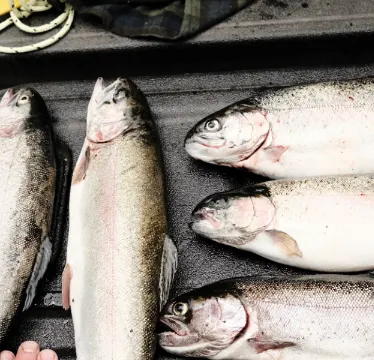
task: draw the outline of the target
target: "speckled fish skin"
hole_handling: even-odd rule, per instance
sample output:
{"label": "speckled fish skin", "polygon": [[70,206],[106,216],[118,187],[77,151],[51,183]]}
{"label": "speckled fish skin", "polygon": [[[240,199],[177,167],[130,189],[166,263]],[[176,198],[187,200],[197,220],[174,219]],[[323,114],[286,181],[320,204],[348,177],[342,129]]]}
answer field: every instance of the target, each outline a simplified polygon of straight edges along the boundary
{"label": "speckled fish skin", "polygon": [[142,360],[153,359],[157,343],[156,327],[159,308],[159,287],[162,253],[167,226],[163,176],[155,127],[145,97],[130,79],[119,79],[106,87],[100,77],[97,82],[88,108],[87,133],[84,145],[73,175],[70,200],[70,217],[67,262],[64,274],[63,294],[65,307],[71,306],[74,325],[76,348],[78,360]]}
{"label": "speckled fish skin", "polygon": [[[1,342],[7,332],[12,319],[23,303],[32,272],[43,243],[47,238],[50,230],[52,215],[56,176],[55,160],[50,119],[44,101],[36,91],[30,88],[25,88],[15,92],[12,88],[7,91],[0,103],[0,202],[1,206],[0,227],[0,338]],[[28,300],[30,305],[33,295]]]}
{"label": "speckled fish skin", "polygon": [[374,244],[372,236],[372,220],[374,216],[374,175],[368,175],[354,175],[274,180],[236,190],[211,195],[198,204],[194,210],[191,227],[196,233],[221,243],[255,253],[273,261],[283,264],[311,270],[329,272],[354,272],[374,269]]}
{"label": "speckled fish skin", "polygon": [[188,133],[185,143],[186,150],[193,158],[214,164],[244,169],[272,179],[334,175],[374,173],[374,108],[371,101],[374,90],[374,78],[347,81],[321,83],[281,88],[267,88],[255,90],[252,97],[221,110],[203,119]]}
{"label": "speckled fish skin", "polygon": [[[160,345],[167,351],[178,355],[212,359],[250,360],[371,360],[374,356],[374,283],[372,278],[367,275],[329,275],[243,277],[214,283],[178,297],[167,304],[161,316],[160,321],[171,324],[169,331],[160,334]],[[215,326],[221,326],[219,314],[225,314],[231,307],[235,308],[236,323],[238,327],[234,330],[237,335],[229,345],[223,348],[219,345],[226,339],[213,336]],[[174,316],[172,310],[175,303],[179,303],[179,309],[185,306],[188,316],[184,317]],[[211,302],[205,317],[200,316],[202,309],[208,309],[202,304]],[[225,323],[234,328],[230,323],[231,317],[227,317]],[[181,337],[177,333],[182,327],[184,332]],[[211,325],[206,332],[206,324]],[[167,321],[173,317],[174,322]],[[217,306],[217,312],[212,311]],[[225,333],[222,328],[220,334]],[[188,342],[186,338],[193,339]]]}

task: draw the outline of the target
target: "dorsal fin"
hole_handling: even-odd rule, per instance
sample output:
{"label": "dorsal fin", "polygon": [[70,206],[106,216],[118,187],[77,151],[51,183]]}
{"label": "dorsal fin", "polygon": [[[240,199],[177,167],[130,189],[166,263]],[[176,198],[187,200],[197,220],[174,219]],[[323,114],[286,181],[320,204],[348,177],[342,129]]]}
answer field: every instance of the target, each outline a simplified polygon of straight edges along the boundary
{"label": "dorsal fin", "polygon": [[237,189],[224,192],[217,194],[217,195],[238,196],[247,196],[258,197],[260,196],[271,197],[271,195],[270,190],[266,184],[262,183],[263,184],[251,184]]}

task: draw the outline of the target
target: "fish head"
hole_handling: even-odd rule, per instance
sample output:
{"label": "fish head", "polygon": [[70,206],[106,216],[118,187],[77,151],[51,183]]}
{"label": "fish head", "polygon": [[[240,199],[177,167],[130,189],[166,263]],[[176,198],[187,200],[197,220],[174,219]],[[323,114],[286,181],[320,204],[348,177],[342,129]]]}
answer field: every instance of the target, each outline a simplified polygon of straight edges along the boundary
{"label": "fish head", "polygon": [[188,154],[195,159],[214,164],[230,166],[248,158],[257,151],[267,138],[270,131],[270,124],[266,118],[266,115],[260,110],[251,106],[243,104],[235,104],[205,118],[197,123],[188,133],[185,139],[185,148]]}
{"label": "fish head", "polygon": [[192,221],[189,226],[195,233],[218,242],[230,245],[241,245],[250,240],[260,232],[268,227],[274,218],[275,212],[275,207],[271,200],[271,196],[268,188],[263,185],[255,185],[242,188],[237,190],[218,193],[209,196],[200,202],[195,208],[192,213]]}
{"label": "fish head", "polygon": [[215,355],[233,343],[247,326],[247,316],[246,311],[240,299],[229,293],[214,294],[214,291],[207,291],[206,296],[200,289],[181,296],[173,300],[166,304],[160,316],[159,337],[159,344],[166,351],[170,353],[183,356],[209,358]]}
{"label": "fish head", "polygon": [[99,78],[96,83],[88,106],[87,119],[87,138],[91,141],[97,143],[103,143],[108,142],[142,125],[145,120],[149,118],[150,111],[146,99],[139,89],[130,79],[124,78],[119,78],[112,83],[106,86],[104,82],[103,78]]}
{"label": "fish head", "polygon": [[49,123],[49,118],[47,108],[41,95],[35,90],[31,88],[22,88],[17,91],[14,89],[8,89],[3,96],[0,102],[0,137],[12,137],[24,130],[32,126],[43,126],[47,123]]}

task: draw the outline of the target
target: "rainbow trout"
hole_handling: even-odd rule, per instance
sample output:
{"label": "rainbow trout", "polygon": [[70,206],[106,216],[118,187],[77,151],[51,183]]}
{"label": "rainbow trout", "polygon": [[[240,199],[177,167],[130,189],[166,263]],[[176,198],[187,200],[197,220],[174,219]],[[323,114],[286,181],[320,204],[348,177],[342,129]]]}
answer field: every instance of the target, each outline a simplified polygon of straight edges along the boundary
{"label": "rainbow trout", "polygon": [[17,91],[10,89],[4,95],[0,103],[0,202],[2,206],[0,220],[0,262],[1,266],[0,277],[0,341],[5,337],[11,321],[22,304],[24,311],[30,307],[34,298],[37,285],[47,269],[52,253],[52,242],[50,236],[56,180],[56,163],[51,123],[46,106],[41,96],[34,90],[30,88],[24,88]]}
{"label": "rainbow trout", "polygon": [[232,279],[214,283],[178,297],[167,304],[161,314],[159,340],[161,347],[168,352],[181,356],[210,359],[243,360],[368,360],[374,359],[374,280],[366,275],[357,276],[347,275],[308,275],[310,276],[247,277]]}
{"label": "rainbow trout", "polygon": [[311,270],[329,272],[354,272],[374,269],[374,242],[371,235],[374,215],[374,175],[345,175],[308,178],[273,180],[235,190],[214,194],[201,201],[193,211],[190,227],[198,234],[224,244],[255,253],[276,262]]}
{"label": "rainbow trout", "polygon": [[96,84],[88,107],[87,132],[83,147],[74,171],[70,199],[70,217],[67,262],[63,277],[63,303],[65,308],[71,307],[74,325],[77,360],[144,360],[153,359],[157,342],[156,326],[159,310],[167,299],[169,289],[176,267],[176,248],[168,236],[164,188],[163,169],[155,127],[145,97],[130,79],[119,79],[106,87],[100,77]]}
{"label": "rainbow trout", "polygon": [[223,109],[199,121],[189,132],[185,141],[185,149],[191,157],[209,163],[243,169],[273,179],[333,175],[374,173],[374,109],[371,105],[374,88],[374,78],[350,81],[330,82],[279,88],[266,88],[255,90],[253,96]]}

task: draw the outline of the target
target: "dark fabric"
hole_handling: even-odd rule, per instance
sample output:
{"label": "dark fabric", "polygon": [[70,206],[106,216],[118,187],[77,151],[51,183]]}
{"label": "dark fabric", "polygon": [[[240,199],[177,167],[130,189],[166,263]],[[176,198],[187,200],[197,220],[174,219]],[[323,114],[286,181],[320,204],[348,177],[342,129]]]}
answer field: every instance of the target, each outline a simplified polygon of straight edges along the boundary
{"label": "dark fabric", "polygon": [[254,2],[254,0],[176,0],[172,1],[164,0],[143,0],[145,5],[136,5],[143,2],[140,0],[67,0],[82,16],[87,17],[102,23],[106,29],[123,36],[130,37],[155,37],[163,39],[174,40],[188,37],[194,35],[223,20],[242,9],[247,5]]}

